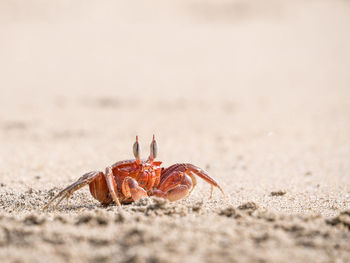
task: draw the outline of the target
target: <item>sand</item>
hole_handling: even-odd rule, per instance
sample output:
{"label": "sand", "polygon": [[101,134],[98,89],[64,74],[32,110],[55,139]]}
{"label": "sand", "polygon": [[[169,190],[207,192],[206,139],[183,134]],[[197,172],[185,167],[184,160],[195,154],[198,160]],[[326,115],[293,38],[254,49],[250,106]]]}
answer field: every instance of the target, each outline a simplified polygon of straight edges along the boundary
{"label": "sand", "polygon": [[[311,262],[350,262],[350,29],[350,4],[346,1],[149,1],[127,2],[119,1],[3,1],[0,5],[0,262]],[[228,199],[224,199],[217,189],[210,200],[210,186],[202,180],[187,199],[172,203],[159,199],[145,199],[118,210],[116,206],[102,207],[90,194],[86,186],[53,211],[42,212],[42,208],[53,195],[88,171],[101,170],[117,161],[131,158],[135,135],[139,135],[142,157],[148,157],[150,141],[154,133],[158,141],[160,158],[165,166],[180,162],[190,162],[203,168],[222,185]]]}

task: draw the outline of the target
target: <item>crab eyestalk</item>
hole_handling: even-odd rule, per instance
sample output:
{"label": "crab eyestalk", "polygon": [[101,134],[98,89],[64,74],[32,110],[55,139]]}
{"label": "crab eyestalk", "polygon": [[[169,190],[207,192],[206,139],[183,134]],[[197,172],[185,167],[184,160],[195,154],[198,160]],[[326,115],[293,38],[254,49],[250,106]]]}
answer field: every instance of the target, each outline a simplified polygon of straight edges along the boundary
{"label": "crab eyestalk", "polygon": [[140,146],[138,140],[138,136],[136,136],[136,140],[133,146],[133,153],[135,157],[137,163],[140,164]]}
{"label": "crab eyestalk", "polygon": [[153,137],[152,141],[150,145],[150,154],[149,158],[150,162],[154,162],[153,161],[157,156],[158,148],[155,138],[154,134]]}

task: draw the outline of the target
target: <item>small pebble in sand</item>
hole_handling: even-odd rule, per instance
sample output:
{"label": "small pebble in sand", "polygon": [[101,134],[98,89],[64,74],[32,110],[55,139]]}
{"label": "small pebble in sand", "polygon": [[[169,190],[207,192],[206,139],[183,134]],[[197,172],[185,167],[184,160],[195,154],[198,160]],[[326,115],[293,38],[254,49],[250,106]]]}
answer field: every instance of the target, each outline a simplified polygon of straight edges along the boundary
{"label": "small pebble in sand", "polygon": [[325,220],[326,223],[333,226],[339,226],[341,225],[346,228],[350,231],[350,210],[346,210],[341,212],[339,212],[341,213],[337,216],[333,218]]}
{"label": "small pebble in sand", "polygon": [[28,216],[24,218],[23,223],[27,225],[40,225],[44,224],[46,220],[45,217],[41,217],[36,215],[31,214],[33,215],[28,215]]}
{"label": "small pebble in sand", "polygon": [[278,191],[272,191],[271,194],[270,192],[271,196],[282,196],[286,194],[286,191],[280,190]]}
{"label": "small pebble in sand", "polygon": [[230,207],[226,207],[226,208],[219,211],[219,215],[228,217],[239,218],[243,216],[238,212],[237,211],[233,206],[228,206]]}
{"label": "small pebble in sand", "polygon": [[243,204],[239,206],[238,205],[238,209],[243,210],[254,210],[258,209],[258,205],[256,203],[252,202],[248,202]]}

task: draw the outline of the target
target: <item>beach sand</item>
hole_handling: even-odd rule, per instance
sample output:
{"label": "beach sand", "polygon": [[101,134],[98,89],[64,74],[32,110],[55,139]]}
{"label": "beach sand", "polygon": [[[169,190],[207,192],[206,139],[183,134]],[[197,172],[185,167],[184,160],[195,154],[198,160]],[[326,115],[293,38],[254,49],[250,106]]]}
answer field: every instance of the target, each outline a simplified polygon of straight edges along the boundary
{"label": "beach sand", "polygon": [[[1,1],[0,9],[0,262],[292,262],[350,262],[350,3],[346,1],[139,1],[135,2],[111,1],[14,1]],[[104,207],[91,197],[87,186],[73,194],[67,205],[65,201],[54,211],[43,212],[42,208],[52,196],[86,172],[103,169],[117,161],[132,158],[132,145],[137,134],[141,144],[141,155],[146,158],[149,154],[149,144],[154,133],[159,144],[159,158],[165,167],[174,163],[189,162],[205,169],[225,190],[227,201],[216,188],[210,200],[210,186],[199,178],[197,187],[187,199],[171,203],[157,198],[145,199],[118,209],[115,205]]]}

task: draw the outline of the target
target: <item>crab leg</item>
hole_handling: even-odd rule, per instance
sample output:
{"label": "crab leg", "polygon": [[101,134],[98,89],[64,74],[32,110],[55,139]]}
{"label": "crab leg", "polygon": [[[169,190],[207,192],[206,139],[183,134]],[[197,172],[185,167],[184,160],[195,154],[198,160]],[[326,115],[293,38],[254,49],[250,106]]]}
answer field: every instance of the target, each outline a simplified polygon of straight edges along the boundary
{"label": "crab leg", "polygon": [[118,192],[117,189],[116,183],[113,177],[112,169],[109,167],[107,167],[104,175],[107,183],[108,188],[113,200],[117,206],[121,207],[117,193]]}
{"label": "crab leg", "polygon": [[94,171],[85,174],[78,179],[78,180],[61,191],[54,197],[44,206],[43,210],[46,210],[56,199],[60,198],[58,202],[55,204],[54,209],[55,210],[61,201],[65,198],[70,198],[68,197],[74,193],[72,192],[74,192],[85,186],[93,181],[98,177],[103,175],[103,173],[98,171]]}
{"label": "crab leg", "polygon": [[221,192],[226,199],[226,196],[223,190],[212,177],[209,176],[205,171],[198,167],[194,165],[190,164],[186,164],[187,167],[189,171],[194,173],[195,174],[200,177],[211,185],[211,195],[212,197],[213,187],[213,186],[217,187]]}
{"label": "crab leg", "polygon": [[[187,172],[187,173],[190,177],[192,181],[192,185],[193,185],[189,192],[190,195],[191,193],[194,189],[197,184],[197,181],[195,177],[191,172]],[[211,187],[213,188],[212,184]]]}

